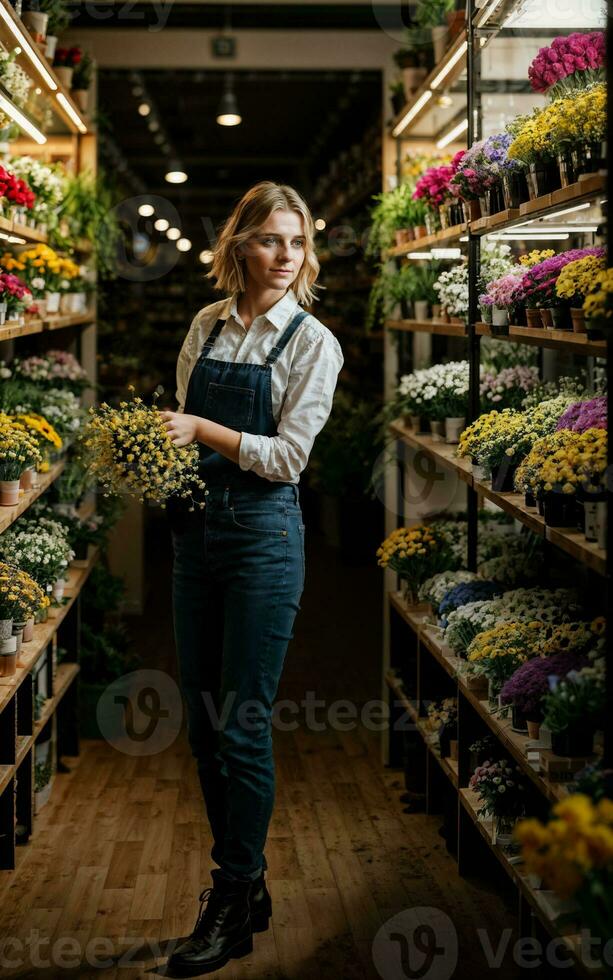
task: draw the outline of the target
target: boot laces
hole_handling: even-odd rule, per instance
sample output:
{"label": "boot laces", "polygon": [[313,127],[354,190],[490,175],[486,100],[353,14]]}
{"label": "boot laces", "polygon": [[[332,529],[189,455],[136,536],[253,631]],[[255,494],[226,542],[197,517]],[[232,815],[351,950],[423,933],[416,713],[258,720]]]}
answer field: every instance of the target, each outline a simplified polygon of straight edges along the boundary
{"label": "boot laces", "polygon": [[197,936],[204,932],[206,927],[205,925],[207,913],[211,907],[210,899],[213,892],[213,887],[208,887],[203,890],[199,897],[200,905],[197,922],[192,935]]}

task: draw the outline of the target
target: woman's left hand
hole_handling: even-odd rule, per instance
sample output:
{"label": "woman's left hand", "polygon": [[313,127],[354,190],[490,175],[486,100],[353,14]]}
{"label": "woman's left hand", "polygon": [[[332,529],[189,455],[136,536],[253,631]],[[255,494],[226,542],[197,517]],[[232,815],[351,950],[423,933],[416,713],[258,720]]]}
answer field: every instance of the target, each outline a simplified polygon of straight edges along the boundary
{"label": "woman's left hand", "polygon": [[200,420],[198,416],[191,415],[178,412],[164,411],[160,413],[164,421],[164,425],[174,445],[178,447],[186,446],[197,440],[198,424]]}

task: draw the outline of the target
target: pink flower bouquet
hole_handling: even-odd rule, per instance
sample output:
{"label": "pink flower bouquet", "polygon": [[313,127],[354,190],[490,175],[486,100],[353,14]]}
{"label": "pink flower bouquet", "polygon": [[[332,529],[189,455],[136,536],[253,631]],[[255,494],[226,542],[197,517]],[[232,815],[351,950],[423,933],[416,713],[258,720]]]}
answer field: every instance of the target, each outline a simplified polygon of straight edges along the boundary
{"label": "pink flower bouquet", "polygon": [[32,294],[24,282],[15,275],[11,273],[0,271],[0,303],[6,303],[6,308],[5,313],[12,319],[32,303]]}
{"label": "pink flower bouquet", "polygon": [[451,164],[430,168],[417,181],[413,195],[414,200],[422,199],[427,206],[436,211],[440,206],[454,196],[450,190],[450,182],[455,173],[453,161]]}
{"label": "pink flower bouquet", "polygon": [[[510,309],[522,302],[524,295],[522,287],[523,276],[515,272],[511,272],[500,278],[489,283],[486,288],[486,292],[484,296],[479,297],[479,302],[483,305],[493,305],[500,308]],[[487,296],[488,302],[485,302]]]}
{"label": "pink flower bouquet", "polygon": [[529,80],[534,91],[543,93],[548,92],[555,97],[572,88],[585,87],[597,81],[602,81],[606,54],[605,36],[602,31],[587,33],[575,33],[555,38],[550,47],[542,47],[528,70]]}

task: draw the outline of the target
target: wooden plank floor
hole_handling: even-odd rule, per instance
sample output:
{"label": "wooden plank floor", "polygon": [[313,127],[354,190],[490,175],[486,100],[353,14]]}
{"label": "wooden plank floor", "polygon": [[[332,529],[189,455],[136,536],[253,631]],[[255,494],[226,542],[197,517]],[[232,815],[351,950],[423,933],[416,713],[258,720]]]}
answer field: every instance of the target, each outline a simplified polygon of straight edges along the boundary
{"label": "wooden plank floor", "polygon": [[[452,976],[471,978],[486,967],[475,938],[477,928],[487,930],[495,946],[503,929],[513,923],[498,894],[460,879],[438,831],[440,818],[403,812],[399,796],[404,787],[402,773],[379,765],[379,735],[360,727],[350,732],[312,731],[302,723],[295,731],[274,731],[277,771],[276,805],[266,849],[273,906],[272,929],[255,937],[252,955],[229,963],[220,973],[229,978],[308,980],[365,980],[406,976],[397,965],[378,971],[373,962],[373,940],[383,923],[406,908],[436,907],[449,914],[460,934],[460,964]],[[0,874],[0,934],[5,943],[0,975],[27,978],[142,978],[162,974],[167,944],[191,931],[198,911],[198,891],[210,884],[210,838],[193,761],[183,734],[163,753],[138,759],[118,752],[105,742],[83,741],[81,756],[68,760],[71,772],[57,776],[50,800],[37,819],[35,837],[18,851],[17,870]],[[376,567],[345,568],[313,533],[307,552],[308,581],[278,697],[304,697],[307,689],[330,701],[342,696],[360,704],[379,695],[381,582]],[[148,566],[159,569],[148,599],[152,615],[146,617],[135,640],[149,655],[148,666],[173,666],[170,615],[160,616],[161,603],[168,602],[168,554],[162,550]],[[38,962],[23,944],[31,937],[43,943]],[[93,955],[109,962],[103,967],[92,965]],[[501,980],[515,975],[500,969]]]}

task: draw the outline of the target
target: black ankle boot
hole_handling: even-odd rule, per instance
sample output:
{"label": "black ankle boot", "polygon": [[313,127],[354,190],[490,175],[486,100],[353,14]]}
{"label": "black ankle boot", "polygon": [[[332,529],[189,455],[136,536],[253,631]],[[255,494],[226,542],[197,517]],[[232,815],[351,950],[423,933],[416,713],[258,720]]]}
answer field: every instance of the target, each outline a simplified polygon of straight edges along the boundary
{"label": "black ankle boot", "polygon": [[202,974],[218,970],[232,958],[239,958],[251,952],[253,947],[249,904],[250,882],[236,882],[216,879],[214,887],[205,889],[200,896],[201,906],[197,922],[192,935],[175,950],[168,960],[168,967],[175,976],[189,976]]}
{"label": "black ankle boot", "polygon": [[249,899],[252,929],[253,932],[261,932],[266,931],[269,927],[269,920],[272,914],[272,907],[271,898],[266,886],[264,874],[263,871],[261,877],[255,880],[252,884]]}

